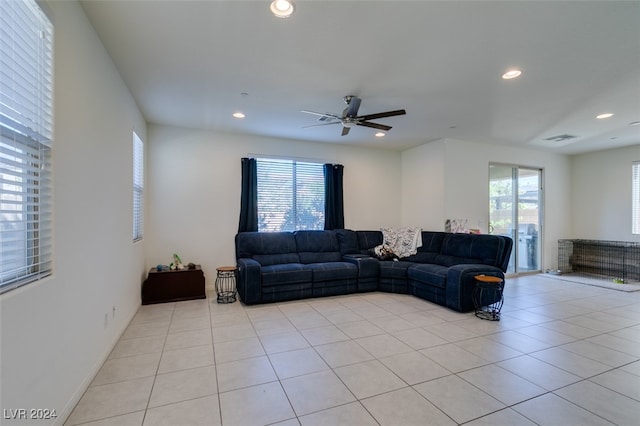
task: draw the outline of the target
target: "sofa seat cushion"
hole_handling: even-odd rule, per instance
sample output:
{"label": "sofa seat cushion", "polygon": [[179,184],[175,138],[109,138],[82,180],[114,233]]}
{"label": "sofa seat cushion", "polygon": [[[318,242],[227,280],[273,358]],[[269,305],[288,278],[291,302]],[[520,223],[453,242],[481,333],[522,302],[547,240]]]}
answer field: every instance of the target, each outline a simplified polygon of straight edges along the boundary
{"label": "sofa seat cushion", "polygon": [[450,268],[435,264],[417,264],[409,268],[408,275],[411,281],[416,281],[422,283],[424,283],[441,288],[445,288],[448,269]]}
{"label": "sofa seat cushion", "polygon": [[380,277],[407,279],[407,271],[414,263],[402,261],[380,261]]}
{"label": "sofa seat cushion", "polygon": [[312,274],[313,282],[330,281],[348,279],[356,279],[358,275],[358,269],[356,265],[346,262],[328,262],[326,263],[316,263],[304,265],[305,269],[313,273]]}
{"label": "sofa seat cushion", "polygon": [[262,285],[265,286],[274,286],[299,283],[308,282],[312,282],[312,271],[308,269],[304,265],[297,263],[291,263],[287,264],[281,264],[265,266],[261,267]]}

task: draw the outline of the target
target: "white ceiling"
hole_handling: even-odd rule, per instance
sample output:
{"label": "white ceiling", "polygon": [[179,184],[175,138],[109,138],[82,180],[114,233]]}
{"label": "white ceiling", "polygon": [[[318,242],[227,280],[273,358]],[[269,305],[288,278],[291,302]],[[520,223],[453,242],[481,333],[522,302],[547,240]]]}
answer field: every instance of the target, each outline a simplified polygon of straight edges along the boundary
{"label": "white ceiling", "polygon": [[[297,0],[295,14],[289,19],[277,19],[269,12],[269,1],[150,1],[87,0],[80,2],[149,123],[244,133],[280,138],[403,149],[443,138],[448,138],[550,150],[570,154],[640,144],[640,127],[628,124],[640,120],[640,1],[591,1],[357,1]],[[360,115],[404,108],[408,115],[376,120],[394,127],[384,138],[374,138],[374,129],[358,126],[342,138],[340,125],[303,128],[318,123],[316,116],[300,113],[302,109],[340,114],[345,106],[342,98],[351,94],[363,98]],[[510,67],[522,68],[523,76],[506,82],[500,75]],[[543,139],[562,134],[576,135],[569,143],[550,143]],[[612,119],[595,120],[596,114],[614,112]],[[237,109],[247,114],[241,121],[231,116]]]}

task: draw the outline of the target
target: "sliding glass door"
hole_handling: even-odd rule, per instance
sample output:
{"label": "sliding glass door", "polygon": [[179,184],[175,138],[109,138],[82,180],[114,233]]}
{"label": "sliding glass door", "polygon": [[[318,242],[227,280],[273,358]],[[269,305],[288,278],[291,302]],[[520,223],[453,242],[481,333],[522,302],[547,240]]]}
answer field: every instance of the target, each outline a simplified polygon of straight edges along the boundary
{"label": "sliding glass door", "polygon": [[489,230],[490,234],[510,236],[513,240],[514,245],[507,273],[514,274],[525,272],[540,271],[542,239],[541,227],[542,223],[542,170],[511,165],[497,164],[490,164],[489,177],[489,194],[490,200]]}

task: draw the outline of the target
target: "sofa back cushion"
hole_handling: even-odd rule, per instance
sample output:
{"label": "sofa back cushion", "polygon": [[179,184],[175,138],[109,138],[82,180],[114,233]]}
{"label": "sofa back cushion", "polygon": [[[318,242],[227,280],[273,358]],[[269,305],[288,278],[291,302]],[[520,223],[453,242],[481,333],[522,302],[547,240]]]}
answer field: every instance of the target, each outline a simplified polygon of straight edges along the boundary
{"label": "sofa back cushion", "polygon": [[381,231],[356,231],[358,239],[358,243],[359,249],[361,254],[368,254],[370,250],[379,245],[383,244],[383,235]]}
{"label": "sofa back cushion", "polygon": [[349,254],[360,254],[358,242],[358,237],[356,232],[352,230],[344,229],[340,229],[334,231],[337,237],[339,245],[340,252],[342,255]]}
{"label": "sofa back cushion", "polygon": [[419,263],[435,263],[436,256],[440,254],[443,242],[446,235],[444,232],[422,231],[421,238],[422,236],[422,246],[417,248],[417,253],[402,260]]}
{"label": "sofa back cushion", "polygon": [[301,263],[306,264],[313,263],[336,262],[341,261],[342,257],[336,233],[333,231],[296,231],[292,234],[294,235]]}
{"label": "sofa back cushion", "polygon": [[297,250],[296,240],[291,232],[243,232],[236,235],[236,258],[251,258],[257,261],[263,266],[267,266],[276,264],[295,263],[301,263]]}
{"label": "sofa back cushion", "polygon": [[436,256],[435,263],[445,266],[450,266],[458,264],[483,264],[493,266],[500,267],[504,249],[504,239],[493,235],[453,234],[446,234],[444,238],[440,255]]}

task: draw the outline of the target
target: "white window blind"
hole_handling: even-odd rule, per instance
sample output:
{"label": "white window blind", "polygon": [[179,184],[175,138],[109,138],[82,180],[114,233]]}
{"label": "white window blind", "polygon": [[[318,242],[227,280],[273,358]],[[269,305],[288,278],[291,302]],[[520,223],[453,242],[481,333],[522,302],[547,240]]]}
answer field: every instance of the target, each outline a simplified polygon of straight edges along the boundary
{"label": "white window blind", "polygon": [[640,161],[633,163],[632,170],[632,234],[640,234]]}
{"label": "white window blind", "polygon": [[133,136],[133,240],[137,241],[142,239],[143,235],[144,216],[143,211],[144,175],[144,147],[142,141],[134,131]]}
{"label": "white window blind", "polygon": [[258,231],[322,230],[324,226],[324,210],[325,198],[323,165],[316,163],[300,162],[288,160],[266,159],[257,159],[258,215]]}
{"label": "white window blind", "polygon": [[34,0],[18,1],[0,1],[0,293],[49,275],[52,270],[52,201],[51,156],[53,129],[52,109],[53,99],[53,26]]}

